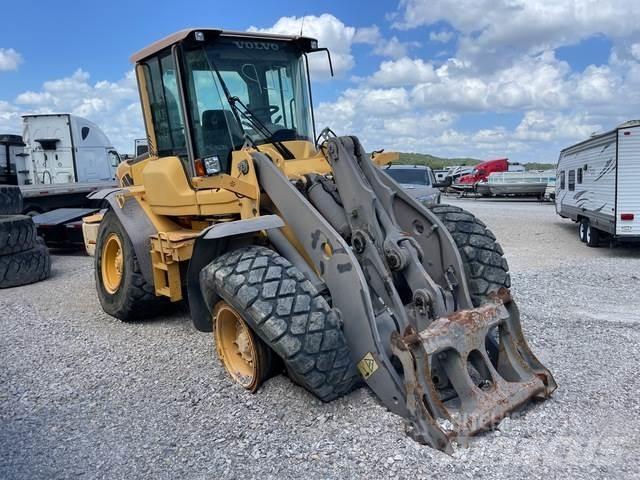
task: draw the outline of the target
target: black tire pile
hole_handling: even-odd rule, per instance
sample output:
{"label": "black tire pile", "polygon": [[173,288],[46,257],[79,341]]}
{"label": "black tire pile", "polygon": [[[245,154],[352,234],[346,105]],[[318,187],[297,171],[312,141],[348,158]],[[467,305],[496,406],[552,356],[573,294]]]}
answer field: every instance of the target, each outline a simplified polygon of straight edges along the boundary
{"label": "black tire pile", "polygon": [[19,188],[14,186],[0,185],[0,288],[8,288],[32,283],[46,279],[49,275],[51,265],[49,252],[42,238],[37,237],[36,226],[31,218],[21,214],[23,206],[23,199]]}

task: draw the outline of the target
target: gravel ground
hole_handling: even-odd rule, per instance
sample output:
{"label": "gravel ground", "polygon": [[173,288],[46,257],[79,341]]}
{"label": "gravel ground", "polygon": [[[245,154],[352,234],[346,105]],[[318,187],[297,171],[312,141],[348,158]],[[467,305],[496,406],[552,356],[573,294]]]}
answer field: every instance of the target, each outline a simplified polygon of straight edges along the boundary
{"label": "gravel ground", "polygon": [[523,417],[504,421],[498,430],[473,439],[469,448],[457,448],[453,457],[417,444],[404,435],[402,420],[386,411],[365,388],[330,404],[323,404],[282,376],[272,379],[254,396],[231,383],[217,360],[211,336],[194,331],[185,312],[138,324],[124,324],[102,313],[95,294],[91,258],[61,254],[54,257],[50,280],[22,288],[0,290],[0,478],[282,478],[452,478],[637,478],[640,467],[640,378],[637,373],[640,362],[640,248],[589,249],[578,242],[575,224],[557,218],[550,204],[453,200],[481,216],[499,236],[512,268],[514,294],[520,306],[527,338],[542,362],[552,370],[560,387],[551,400],[531,407]]}

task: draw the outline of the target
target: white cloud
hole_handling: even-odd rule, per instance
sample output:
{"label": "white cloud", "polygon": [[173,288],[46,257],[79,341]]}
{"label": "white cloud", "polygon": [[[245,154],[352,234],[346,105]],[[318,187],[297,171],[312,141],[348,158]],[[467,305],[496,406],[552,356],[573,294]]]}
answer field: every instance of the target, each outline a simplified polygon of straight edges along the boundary
{"label": "white cloud", "polygon": [[90,119],[100,126],[117,148],[125,154],[133,150],[133,139],[145,136],[134,71],[127,72],[120,80],[113,82],[103,80],[91,84],[89,73],[79,68],[71,76],[44,82],[41,91],[28,91],[18,94],[13,105],[6,102],[0,102],[0,126],[11,122],[14,131],[21,128],[20,115],[27,113],[38,113],[67,112]]}
{"label": "white cloud", "polygon": [[[329,123],[335,130],[362,136],[368,148],[388,148],[484,158],[495,156],[512,156],[514,160],[525,161],[532,160],[554,162],[560,149],[572,143],[586,138],[595,131],[602,131],[636,115],[640,99],[637,85],[640,80],[640,63],[634,60],[628,47],[608,66],[589,66],[581,72],[573,72],[568,63],[557,59],[553,51],[545,51],[537,55],[523,55],[508,66],[491,72],[479,73],[470,61],[453,58],[438,66],[420,59],[405,58],[382,62],[377,71],[350,90],[348,96],[342,95],[336,103],[323,103],[323,112],[332,112],[338,103],[347,115],[334,116]],[[365,97],[367,102],[376,100],[365,94],[376,87],[376,97],[389,99],[395,96],[403,107],[402,111],[382,108],[375,115],[364,113],[372,107],[363,104]],[[488,113],[486,127],[468,131],[455,129],[460,117]],[[522,116],[520,121],[513,129],[498,124],[491,113],[506,112]]]}
{"label": "white cloud", "polygon": [[394,24],[399,28],[409,29],[442,21],[446,21],[459,31],[466,35],[479,32],[485,43],[499,41],[522,42],[530,44],[542,43],[547,46],[564,42],[573,42],[600,33],[613,37],[625,36],[638,31],[639,27],[637,20],[640,13],[640,3],[623,0],[610,0],[604,3],[596,0],[442,0],[435,2],[429,0],[401,0],[400,5],[401,20]]}
{"label": "white cloud", "polygon": [[368,83],[379,86],[412,86],[412,98],[418,105],[429,108],[446,108],[456,111],[516,111],[526,109],[559,109],[568,107],[574,102],[584,105],[604,103],[611,101],[620,82],[608,67],[589,67],[579,74],[573,73],[567,63],[556,58],[553,52],[549,51],[535,56],[525,56],[508,67],[483,75],[479,74],[468,63],[455,59],[450,59],[439,67],[419,59],[402,58],[396,61],[382,62],[376,72],[367,79]]}
{"label": "white cloud", "polygon": [[0,100],[0,130],[3,133],[20,133],[20,112],[18,107],[8,102]]}
{"label": "white cloud", "polygon": [[[351,50],[352,44],[357,42],[364,43],[370,43],[377,40],[379,33],[377,27],[368,27],[359,31],[354,27],[346,25],[333,15],[325,13],[319,16],[291,17],[281,17],[272,27],[266,28],[249,27],[249,31],[294,35],[299,35],[301,27],[303,27],[303,35],[318,39],[319,45],[330,49],[335,75],[341,75],[350,70],[354,65],[354,60]],[[329,74],[329,64],[324,56],[317,54],[309,56],[310,66],[314,74],[326,78]]]}
{"label": "white cloud", "polygon": [[584,114],[580,114],[568,115],[549,113],[538,111],[529,111],[524,116],[520,123],[515,130],[515,138],[522,140],[552,141],[561,140],[585,139],[595,132],[603,129],[602,125],[596,123],[590,120],[588,116]]}
{"label": "white cloud", "polygon": [[375,44],[379,42],[382,37],[381,33],[378,26],[374,25],[370,27],[357,28],[353,39],[354,43]]}
{"label": "white cloud", "polygon": [[[333,15],[327,13],[317,16],[312,15],[304,17],[304,25],[302,17],[281,17],[272,27],[262,28],[251,26],[248,31],[294,35],[299,35],[302,26],[304,35],[318,39],[319,46],[328,48],[331,54],[335,76],[342,76],[354,67],[355,61],[352,52],[352,45],[357,44],[364,44],[371,45],[373,54],[386,57],[399,58],[406,55],[409,49],[420,44],[416,42],[402,42],[395,36],[389,39],[383,37],[378,26],[356,27],[346,25]],[[309,60],[312,77],[316,80],[328,79],[330,73],[328,63],[324,55],[310,55]]]}
{"label": "white cloud", "polygon": [[398,137],[415,137],[419,138],[427,134],[431,134],[444,131],[451,127],[457,117],[450,112],[442,111],[444,112],[434,112],[426,114],[414,114],[384,119],[383,124],[387,133]]}
{"label": "white cloud", "polygon": [[379,69],[369,78],[369,82],[374,85],[383,86],[397,86],[414,85],[420,83],[429,82],[436,79],[436,75],[433,67],[430,63],[426,63],[421,59],[412,59],[404,57],[394,61],[385,61],[381,63]]}
{"label": "white cloud", "polygon": [[395,36],[390,39],[380,39],[373,51],[377,55],[394,58],[400,58],[407,55],[409,48],[421,45],[417,42],[402,42]]}
{"label": "white cloud", "polygon": [[0,71],[10,71],[17,70],[19,65],[24,61],[21,54],[15,50],[11,48],[6,49],[4,48],[0,48]]}
{"label": "white cloud", "polygon": [[447,43],[454,37],[454,33],[450,31],[449,31],[441,30],[443,31],[435,32],[430,32],[429,37],[430,40],[436,42],[443,43]]}
{"label": "white cloud", "polygon": [[617,93],[617,87],[620,82],[615,76],[608,66],[597,67],[590,64],[585,70],[577,79],[575,93],[583,105],[608,103],[613,101],[614,97]]}
{"label": "white cloud", "polygon": [[590,37],[601,34],[621,43],[640,36],[640,3],[626,0],[610,0],[606,2],[595,0],[443,0],[436,2],[428,0],[401,0],[395,26],[403,30],[445,21],[460,33],[458,57],[476,60],[477,69],[491,70],[497,66],[503,66],[512,59],[524,53],[534,54],[564,45],[571,45]]}

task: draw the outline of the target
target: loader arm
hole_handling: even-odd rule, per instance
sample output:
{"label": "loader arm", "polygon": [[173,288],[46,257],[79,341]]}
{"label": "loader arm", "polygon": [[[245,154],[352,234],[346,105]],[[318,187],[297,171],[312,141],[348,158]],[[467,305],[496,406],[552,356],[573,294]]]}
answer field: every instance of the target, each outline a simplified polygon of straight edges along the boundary
{"label": "loader arm", "polygon": [[[307,200],[264,154],[253,153],[262,187],[295,235],[330,291],[333,304],[342,314],[344,331],[352,356],[366,382],[387,408],[407,419],[407,432],[418,441],[451,452],[451,442],[494,426],[505,416],[537,397],[548,397],[555,388],[554,379],[530,351],[522,334],[517,310],[507,290],[496,293],[488,304],[473,308],[465,279],[463,265],[452,238],[440,221],[426,209],[406,195],[396,183],[373,164],[355,137],[327,138],[322,147],[331,166],[339,201],[334,208],[343,209],[348,223],[344,239],[311,202]],[[438,393],[443,384],[451,392],[448,396]],[[494,345],[492,355],[487,350],[487,345]],[[499,338],[497,347],[494,336],[497,329]]]}
{"label": "loader arm", "polygon": [[[371,375],[364,375],[366,382],[385,406],[395,413],[404,417],[408,416],[403,380],[391,364],[389,338],[394,328],[387,309],[381,308],[375,312],[364,273],[350,246],[318,211],[294,186],[275,164],[263,153],[257,152],[252,154],[257,168],[261,186],[278,210],[280,214],[301,244],[330,291],[333,305],[339,309],[344,320],[344,332],[350,347],[352,359],[357,363],[366,357],[371,366]],[[389,331],[380,330],[377,322]]]}

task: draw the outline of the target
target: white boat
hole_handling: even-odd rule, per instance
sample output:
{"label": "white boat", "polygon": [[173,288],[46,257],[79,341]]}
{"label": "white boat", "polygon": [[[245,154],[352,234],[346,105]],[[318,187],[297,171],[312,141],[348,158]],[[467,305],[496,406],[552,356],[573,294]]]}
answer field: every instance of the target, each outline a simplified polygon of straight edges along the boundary
{"label": "white boat", "polygon": [[548,201],[555,201],[556,183],[555,179],[549,181],[546,188],[544,195],[544,199]]}
{"label": "white boat", "polygon": [[555,171],[545,171],[539,172],[530,171],[526,172],[499,172],[493,173],[488,177],[487,186],[492,195],[501,196],[509,195],[528,196],[537,196],[542,197],[550,181],[555,181]]}

